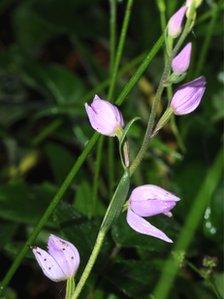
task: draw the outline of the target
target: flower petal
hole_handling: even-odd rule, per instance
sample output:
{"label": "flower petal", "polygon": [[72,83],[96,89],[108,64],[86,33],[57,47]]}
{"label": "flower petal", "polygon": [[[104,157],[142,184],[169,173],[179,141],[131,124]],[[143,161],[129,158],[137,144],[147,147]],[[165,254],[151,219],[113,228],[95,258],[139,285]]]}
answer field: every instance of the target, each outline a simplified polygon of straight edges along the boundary
{"label": "flower petal", "polygon": [[44,250],[38,247],[36,247],[32,249],[32,250],[39,265],[42,269],[44,274],[51,280],[55,282],[66,280],[67,278],[58,264],[52,256]]}
{"label": "flower petal", "polygon": [[53,258],[55,259],[67,277],[69,277],[73,276],[76,272],[79,266],[80,262],[80,258],[79,253],[77,249],[73,244],[58,237],[54,235],[50,235],[49,239],[48,240],[48,251]]}
{"label": "flower petal", "polygon": [[170,201],[178,201],[181,199],[179,198],[170,192],[158,186],[150,184],[146,184],[148,185],[143,185],[138,187],[133,190],[130,197],[130,201],[140,201],[151,200]]}
{"label": "flower petal", "polygon": [[152,200],[147,200],[143,201],[131,201],[130,204],[131,208],[133,212],[140,216],[147,217],[153,216],[156,215],[163,213],[165,214],[169,212],[176,204],[176,202],[174,201],[153,200]]}
{"label": "flower petal", "polygon": [[160,230],[156,228],[156,227],[152,225],[143,218],[137,215],[129,208],[127,214],[127,221],[130,227],[134,230],[142,234],[144,234],[152,236],[160,239],[170,243],[173,243],[171,239],[164,233]]}

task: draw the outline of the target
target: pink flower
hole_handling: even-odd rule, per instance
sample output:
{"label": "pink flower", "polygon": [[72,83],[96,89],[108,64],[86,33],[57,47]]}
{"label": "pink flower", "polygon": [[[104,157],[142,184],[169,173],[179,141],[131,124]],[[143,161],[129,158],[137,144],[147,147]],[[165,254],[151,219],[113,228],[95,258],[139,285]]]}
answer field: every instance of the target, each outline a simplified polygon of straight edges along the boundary
{"label": "pink flower", "polygon": [[133,190],[129,199],[129,205],[127,215],[127,221],[130,227],[139,233],[148,235],[164,240],[164,241],[172,243],[172,240],[163,232],[145,220],[143,217],[149,217],[154,216],[160,214],[164,214],[167,216],[171,217],[172,215],[171,211],[176,204],[176,202],[180,200],[178,197],[156,185],[145,185],[138,187]]}
{"label": "pink flower", "polygon": [[205,77],[202,76],[198,78],[179,87],[174,94],[170,105],[175,115],[182,115],[190,113],[196,109],[199,105],[205,91],[206,85],[206,81]]}
{"label": "pink flower", "polygon": [[173,71],[176,75],[180,75],[188,70],[190,62],[191,55],[192,45],[193,44],[189,43],[178,53],[180,54],[176,55],[172,61],[172,67]]}
{"label": "pink flower", "polygon": [[86,111],[91,125],[95,130],[104,135],[109,136],[117,136],[116,132],[124,126],[124,123],[123,118],[121,113],[116,106],[107,101],[103,100],[99,97],[96,94],[91,104],[89,106],[86,102],[85,107]]}
{"label": "pink flower", "polygon": [[58,237],[54,235],[50,235],[48,242],[48,252],[38,247],[33,248],[32,250],[39,265],[42,269],[43,273],[50,279],[55,282],[66,280],[70,277],[74,276],[79,266],[80,262],[80,258],[79,253],[77,249],[73,244]]}
{"label": "pink flower", "polygon": [[182,30],[182,25],[187,8],[186,6],[182,6],[170,19],[168,23],[168,34],[173,38],[175,38],[179,36]]}

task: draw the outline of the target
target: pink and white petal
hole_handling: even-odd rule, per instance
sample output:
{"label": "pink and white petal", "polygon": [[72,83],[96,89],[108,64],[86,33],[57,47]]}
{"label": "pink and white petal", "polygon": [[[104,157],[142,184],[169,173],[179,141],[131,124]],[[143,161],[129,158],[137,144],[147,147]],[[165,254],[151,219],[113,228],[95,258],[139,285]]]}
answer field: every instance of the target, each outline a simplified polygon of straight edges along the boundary
{"label": "pink and white petal", "polygon": [[133,190],[130,197],[130,201],[138,201],[153,200],[172,201],[178,201],[181,199],[177,197],[177,196],[170,192],[158,186],[150,184],[146,184],[148,185],[143,185],[138,187]]}
{"label": "pink and white petal", "polygon": [[48,251],[52,257],[56,260],[65,273],[67,277],[71,277],[71,276],[75,275],[80,263],[80,256],[78,251],[76,247],[71,243],[51,234],[48,240]]}
{"label": "pink and white petal", "polygon": [[52,256],[44,250],[38,247],[36,247],[32,249],[32,250],[38,263],[42,270],[45,275],[46,276],[51,280],[55,282],[62,281],[66,280],[67,278],[66,276],[58,264]]}
{"label": "pink and white petal", "polygon": [[130,204],[131,208],[133,212],[140,216],[147,217],[153,216],[156,215],[163,213],[168,213],[176,204],[176,202],[174,201],[153,200],[146,200],[144,201],[131,201]]}
{"label": "pink and white petal", "polygon": [[164,233],[160,230],[156,228],[156,227],[152,225],[143,218],[137,215],[129,208],[127,214],[127,222],[132,229],[142,234],[146,234],[170,243],[173,243],[173,241]]}

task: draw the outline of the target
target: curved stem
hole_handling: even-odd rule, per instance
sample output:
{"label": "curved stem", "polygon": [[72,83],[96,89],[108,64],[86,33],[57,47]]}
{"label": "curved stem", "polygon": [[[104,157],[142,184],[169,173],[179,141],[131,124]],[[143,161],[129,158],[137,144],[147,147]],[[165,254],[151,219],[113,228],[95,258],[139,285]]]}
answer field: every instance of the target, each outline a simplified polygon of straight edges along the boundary
{"label": "curved stem", "polygon": [[100,230],[97,237],[93,250],[90,256],[86,266],[78,283],[72,296],[71,299],[75,299],[78,298],[79,295],[94,265],[97,257],[101,248],[103,241],[105,237],[106,232],[102,230]]}

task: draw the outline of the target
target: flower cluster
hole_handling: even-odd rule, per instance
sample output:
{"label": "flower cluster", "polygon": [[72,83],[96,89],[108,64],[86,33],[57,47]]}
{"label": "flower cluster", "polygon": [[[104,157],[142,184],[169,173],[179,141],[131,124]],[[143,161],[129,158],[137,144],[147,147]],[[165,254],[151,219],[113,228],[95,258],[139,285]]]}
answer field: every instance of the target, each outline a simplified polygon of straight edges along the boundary
{"label": "flower cluster", "polygon": [[[166,234],[148,222],[145,218],[163,214],[169,217],[172,216],[171,210],[173,209],[180,198],[160,187],[155,185],[143,185],[135,188],[132,192],[127,203],[127,222],[132,229],[139,233],[148,235],[162,240],[171,243],[173,242]],[[47,277],[53,281],[63,281],[74,276],[79,266],[80,258],[77,248],[71,243],[51,234],[48,240],[48,251],[36,247],[32,249],[38,263]],[[123,117],[119,109],[114,105],[107,101],[102,99],[96,94],[91,104],[85,104],[85,108],[92,128],[102,135],[113,137],[118,137],[121,143],[124,125]],[[155,132],[159,131],[173,112],[176,115],[184,115],[193,112],[199,105],[205,91],[206,85],[206,79],[202,76],[178,87],[173,96],[169,101],[170,105],[155,127]],[[170,67],[170,71],[168,81],[171,84],[179,82],[183,79],[190,65],[192,47],[192,43],[188,42],[179,52],[171,50]],[[201,0],[187,0],[186,4],[179,9],[169,20],[166,33],[166,39],[172,41],[182,34],[185,18],[188,18],[188,12],[194,7],[200,6]],[[128,146],[125,146],[125,153],[127,158]],[[124,166],[128,169],[129,163]]]}

